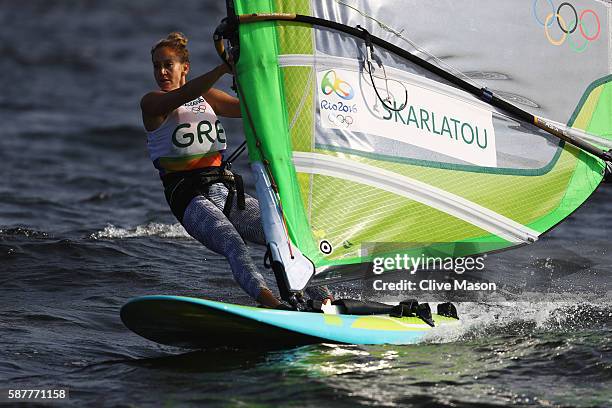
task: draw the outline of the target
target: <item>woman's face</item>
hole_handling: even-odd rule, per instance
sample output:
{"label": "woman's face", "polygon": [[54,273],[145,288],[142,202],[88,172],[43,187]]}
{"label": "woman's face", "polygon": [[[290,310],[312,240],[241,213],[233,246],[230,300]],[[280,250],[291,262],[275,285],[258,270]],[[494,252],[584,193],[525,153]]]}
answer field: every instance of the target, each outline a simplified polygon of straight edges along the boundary
{"label": "woman's face", "polygon": [[159,88],[163,91],[170,91],[178,88],[185,84],[186,80],[186,76],[189,71],[189,63],[182,63],[175,51],[168,47],[160,47],[154,52],[153,57],[154,76]]}

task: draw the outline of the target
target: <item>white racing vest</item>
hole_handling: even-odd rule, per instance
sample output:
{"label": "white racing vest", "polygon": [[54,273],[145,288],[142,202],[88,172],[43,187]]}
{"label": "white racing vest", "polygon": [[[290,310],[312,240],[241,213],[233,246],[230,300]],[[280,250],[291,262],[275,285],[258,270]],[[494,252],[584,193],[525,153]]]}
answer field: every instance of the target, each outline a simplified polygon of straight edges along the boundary
{"label": "white racing vest", "polygon": [[222,162],[222,157],[220,152],[226,149],[226,135],[223,127],[212,108],[202,96],[179,107],[170,113],[161,126],[153,131],[147,133],[147,146],[149,155],[154,165],[159,171],[161,175],[179,171],[187,171],[205,167],[220,166]]}

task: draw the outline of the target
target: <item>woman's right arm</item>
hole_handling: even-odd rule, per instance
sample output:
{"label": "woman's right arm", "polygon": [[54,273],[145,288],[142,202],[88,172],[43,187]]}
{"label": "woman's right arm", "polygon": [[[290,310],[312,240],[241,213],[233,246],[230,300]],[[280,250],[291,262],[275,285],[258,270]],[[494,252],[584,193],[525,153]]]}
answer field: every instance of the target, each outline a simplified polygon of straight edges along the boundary
{"label": "woman's right arm", "polygon": [[229,67],[225,64],[221,64],[210,71],[185,83],[182,87],[168,92],[158,91],[154,91],[147,94],[142,98],[140,104],[143,116],[152,117],[156,117],[165,116],[182,105],[197,98],[210,89],[219,78],[230,71]]}

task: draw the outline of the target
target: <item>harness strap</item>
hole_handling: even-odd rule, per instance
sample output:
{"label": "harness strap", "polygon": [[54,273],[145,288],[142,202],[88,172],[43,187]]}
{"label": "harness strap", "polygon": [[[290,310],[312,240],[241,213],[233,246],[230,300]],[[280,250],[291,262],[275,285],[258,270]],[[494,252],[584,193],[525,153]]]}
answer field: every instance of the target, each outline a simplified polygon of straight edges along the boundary
{"label": "harness strap", "polygon": [[[228,188],[228,194],[225,203],[224,207],[223,212],[226,216],[226,217],[230,217],[229,216],[234,199],[235,191],[235,187],[234,189],[232,185],[232,188],[228,187],[226,183],[222,183]],[[207,187],[211,186],[210,185],[209,183]]]}
{"label": "harness strap", "polygon": [[228,189],[228,195],[224,204],[223,213],[228,217],[232,207],[235,196],[237,195],[238,199],[237,205],[239,210],[245,210],[245,197],[243,181],[241,176],[220,168],[215,167],[213,168],[202,169],[197,172],[185,173],[172,173],[161,177],[165,187],[164,192],[168,203],[175,217],[182,223],[185,210],[194,197],[201,195],[208,196],[209,188],[212,184],[221,183]]}

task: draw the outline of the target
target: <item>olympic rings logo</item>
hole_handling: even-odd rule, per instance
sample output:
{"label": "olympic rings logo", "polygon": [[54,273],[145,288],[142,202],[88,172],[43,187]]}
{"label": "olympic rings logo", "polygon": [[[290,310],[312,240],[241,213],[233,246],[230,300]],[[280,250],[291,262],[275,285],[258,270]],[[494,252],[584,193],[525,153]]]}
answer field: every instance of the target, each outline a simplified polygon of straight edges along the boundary
{"label": "olympic rings logo", "polygon": [[196,105],[191,108],[192,113],[196,114],[201,113],[205,113],[206,109],[206,105]]}
{"label": "olympic rings logo", "polygon": [[333,114],[329,114],[328,117],[329,121],[338,126],[342,124],[344,124],[347,128],[351,126],[354,122],[353,116],[338,114],[334,116]]}
{"label": "olympic rings logo", "polygon": [[[537,23],[544,28],[544,32],[547,39],[553,46],[560,46],[567,41],[572,50],[579,53],[585,51],[589,43],[595,41],[600,37],[601,31],[601,23],[598,15],[593,9],[584,9],[579,14],[575,7],[569,2],[563,2],[556,9],[552,0],[546,0],[552,9],[543,20],[538,16],[537,5],[539,0],[534,0],[533,5],[533,14]],[[556,20],[558,26],[561,31],[561,35],[555,39],[551,34],[551,28]],[[564,8],[569,10],[573,15],[573,20],[568,23],[561,13]],[[573,35],[578,31],[583,39],[580,45],[573,39]]]}
{"label": "olympic rings logo", "polygon": [[351,100],[354,96],[354,91],[351,85],[347,82],[343,80],[338,76],[334,70],[329,70],[324,76],[321,82],[321,90],[325,95],[329,95],[333,92],[341,98],[345,100]]}

